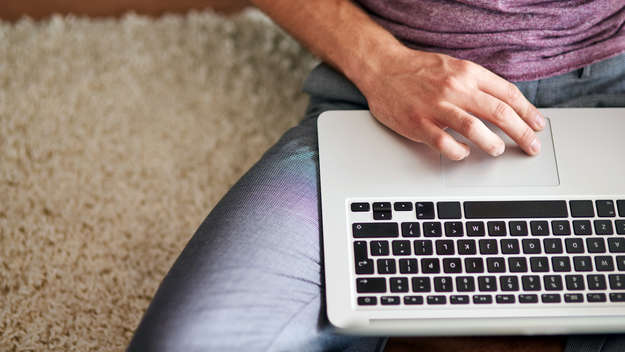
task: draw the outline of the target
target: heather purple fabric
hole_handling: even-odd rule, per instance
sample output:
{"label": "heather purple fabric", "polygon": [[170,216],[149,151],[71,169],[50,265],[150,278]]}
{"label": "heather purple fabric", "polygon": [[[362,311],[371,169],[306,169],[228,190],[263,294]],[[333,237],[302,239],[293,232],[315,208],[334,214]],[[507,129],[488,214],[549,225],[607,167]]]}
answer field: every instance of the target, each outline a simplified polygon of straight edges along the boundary
{"label": "heather purple fabric", "polygon": [[410,47],[417,49],[443,53],[480,64],[511,81],[529,81],[565,73],[613,56],[625,50],[625,0],[570,0],[566,1],[532,0],[394,0],[387,1],[373,0],[356,0],[376,21]]}

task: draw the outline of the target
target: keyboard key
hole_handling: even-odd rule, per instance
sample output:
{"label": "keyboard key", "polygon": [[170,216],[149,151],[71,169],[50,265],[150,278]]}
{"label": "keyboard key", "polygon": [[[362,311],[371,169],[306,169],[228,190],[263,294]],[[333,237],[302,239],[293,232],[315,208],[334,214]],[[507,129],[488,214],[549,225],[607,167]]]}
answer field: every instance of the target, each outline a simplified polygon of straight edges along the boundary
{"label": "keyboard key", "polygon": [[433,245],[431,240],[416,240],[412,243],[414,243],[414,254],[418,256],[419,255],[432,255],[433,253]]}
{"label": "keyboard key", "polygon": [[584,247],[583,240],[579,238],[568,238],[565,240],[566,252],[568,253],[575,254],[584,253]]}
{"label": "keyboard key", "polygon": [[438,202],[437,205],[438,211],[438,215],[439,219],[460,219],[461,215],[460,202]]}
{"label": "keyboard key", "polygon": [[545,253],[550,254],[559,254],[563,253],[563,247],[562,240],[558,238],[547,238],[543,240],[543,244]]}
{"label": "keyboard key", "polygon": [[458,254],[463,255],[475,255],[476,253],[476,244],[475,240],[458,240],[457,242],[458,250]]}
{"label": "keyboard key", "polygon": [[487,225],[489,236],[505,236],[506,234],[506,226],[504,221],[489,221],[488,220]]}
{"label": "keyboard key", "polygon": [[410,255],[411,253],[411,244],[409,240],[396,240],[392,241],[392,247],[393,255],[399,256],[400,255]]}
{"label": "keyboard key", "polygon": [[468,221],[470,222],[466,222],[467,235],[470,236],[484,236],[485,234],[485,229],[484,222],[480,221]]}
{"label": "keyboard key", "polygon": [[423,224],[423,228],[424,236],[427,237],[440,237],[442,236],[442,232],[441,223],[439,222],[424,222]]}
{"label": "keyboard key", "polygon": [[421,259],[421,263],[422,273],[426,274],[439,273],[440,273],[440,264],[438,259],[436,258],[423,258],[425,259]]}
{"label": "keyboard key", "polygon": [[354,212],[367,212],[370,210],[370,206],[369,203],[359,202],[355,203],[351,203],[351,211]]}
{"label": "keyboard key", "polygon": [[370,252],[372,256],[388,256],[389,254],[389,245],[388,241],[371,241],[370,244]]}
{"label": "keyboard key", "polygon": [[551,222],[553,235],[570,235],[571,233],[570,225],[569,221],[565,220],[555,220]]}
{"label": "keyboard key", "polygon": [[577,257],[573,257],[573,264],[575,271],[582,272],[588,271],[592,271],[592,267],[591,258],[590,256],[575,256]]}
{"label": "keyboard key", "polygon": [[501,273],[506,271],[505,266],[505,259],[502,257],[491,257],[486,259],[487,267],[487,271],[490,273]]}
{"label": "keyboard key", "polygon": [[616,230],[617,234],[621,235],[625,235],[625,220],[616,220],[615,223]]}
{"label": "keyboard key", "polygon": [[541,288],[540,281],[540,277],[536,275],[530,275],[528,276],[522,276],[521,279],[522,284],[524,292],[525,291],[539,291]]}
{"label": "keyboard key", "polygon": [[561,298],[560,294],[542,294],[541,297],[542,302],[545,303],[559,303],[561,302]]}
{"label": "keyboard key", "polygon": [[429,295],[431,296],[427,296],[427,303],[430,305],[441,305],[446,304],[446,296],[442,295]]}
{"label": "keyboard key", "polygon": [[546,257],[531,257],[530,260],[530,267],[532,272],[547,272],[549,271],[549,267],[548,258]]}
{"label": "keyboard key", "polygon": [[527,224],[525,221],[510,221],[509,224],[509,231],[511,236],[524,236],[528,235],[528,231]]}
{"label": "keyboard key", "polygon": [[407,305],[422,305],[424,301],[422,296],[404,296],[404,304]]}
{"label": "keyboard key", "polygon": [[613,271],[614,269],[614,264],[613,260],[611,256],[597,256],[593,259],[595,260],[595,265],[596,271]]}
{"label": "keyboard key", "polygon": [[625,256],[616,256],[617,267],[619,271],[625,271]]}
{"label": "keyboard key", "polygon": [[469,296],[467,295],[454,295],[450,296],[450,303],[453,304],[468,304],[469,302]]}
{"label": "keyboard key", "polygon": [[498,254],[497,241],[495,240],[485,239],[483,240],[479,240],[480,255],[481,254]]}
{"label": "keyboard key", "polygon": [[453,290],[452,279],[451,277],[435,277],[434,280],[434,288],[435,292],[450,292]]}
{"label": "keyboard key", "polygon": [[625,302],[625,293],[620,292],[618,293],[610,293],[609,297],[611,302]]}
{"label": "keyboard key", "polygon": [[456,278],[456,290],[459,292],[474,292],[475,290],[475,285],[474,278],[471,276],[459,276],[457,277]]}
{"label": "keyboard key", "polygon": [[621,274],[612,274],[608,276],[609,278],[610,289],[615,290],[625,290],[625,275]]}
{"label": "keyboard key", "polygon": [[365,241],[354,241],[353,245],[354,247],[354,253],[355,257],[357,260],[362,259],[366,259],[368,258],[367,251],[367,242]]}
{"label": "keyboard key", "polygon": [[567,290],[573,290],[571,291],[581,290],[585,290],[585,284],[584,279],[582,275],[566,275],[565,277],[565,281]]}
{"label": "keyboard key", "polygon": [[508,259],[508,263],[509,271],[513,273],[523,272],[527,272],[528,271],[527,262],[525,257],[509,257]]}
{"label": "keyboard key", "polygon": [[382,296],[381,299],[381,304],[384,305],[399,305],[400,303],[400,297],[398,296]]}
{"label": "keyboard key", "polygon": [[599,217],[614,217],[616,216],[616,212],[614,206],[614,202],[611,200],[596,200],[595,203],[597,209],[597,213]]}
{"label": "keyboard key", "polygon": [[390,211],[375,211],[374,210],[373,215],[374,220],[391,220],[392,218],[392,212]]}
{"label": "keyboard key", "polygon": [[358,297],[358,305],[376,305],[377,303],[377,297],[373,296],[361,296],[363,297]]}
{"label": "keyboard key", "polygon": [[617,238],[609,238],[608,241],[608,248],[610,253],[625,253],[625,238],[621,237]]}
{"label": "keyboard key", "polygon": [[397,211],[412,211],[413,209],[412,203],[410,202],[395,202],[394,205],[394,210]]}
{"label": "keyboard key", "polygon": [[594,217],[594,210],[592,201],[588,200],[571,200],[569,203],[572,217],[586,217],[590,218]]}
{"label": "keyboard key", "polygon": [[417,259],[409,258],[411,259],[401,258],[403,259],[399,259],[399,270],[401,274],[414,274],[418,273],[418,263]]}
{"label": "keyboard key", "polygon": [[530,303],[538,303],[538,296],[535,294],[520,294],[519,297],[519,303],[525,304]]}
{"label": "keyboard key", "polygon": [[405,222],[401,224],[402,234],[403,237],[419,237],[421,236],[420,229],[420,224],[416,222]]}
{"label": "keyboard key", "polygon": [[590,221],[586,220],[574,220],[573,223],[573,227],[575,235],[591,235],[592,233],[591,225]]}
{"label": "keyboard key", "polygon": [[496,277],[494,276],[482,276],[478,277],[478,285],[479,291],[495,291],[497,290]]}
{"label": "keyboard key", "polygon": [[587,238],[586,241],[587,249],[589,253],[605,253],[606,251],[605,242],[603,238]]}
{"label": "keyboard key", "polygon": [[434,203],[432,202],[417,202],[416,204],[415,202],[416,215],[417,219],[434,219]]}
{"label": "keyboard key", "polygon": [[564,301],[567,303],[583,303],[583,295],[581,294],[564,294]]}
{"label": "keyboard key", "polygon": [[354,238],[369,238],[392,237],[398,237],[399,233],[397,223],[391,222],[381,222],[377,223],[355,223],[352,225]]}
{"label": "keyboard key", "polygon": [[540,241],[537,239],[523,239],[522,241],[523,253],[526,254],[540,254],[541,252],[541,248]]}
{"label": "keyboard key", "polygon": [[470,219],[509,218],[565,218],[568,216],[567,205],[565,201],[469,201],[464,202],[465,218]]}
{"label": "keyboard key", "polygon": [[358,293],[382,293],[386,292],[386,278],[356,278],[357,290]]}
{"label": "keyboard key", "polygon": [[444,226],[445,228],[445,236],[450,237],[460,237],[464,235],[463,226],[462,222],[445,222]]}
{"label": "keyboard key", "polygon": [[552,266],[552,270],[555,272],[570,272],[571,270],[571,266],[569,257],[565,256],[556,256],[558,257],[553,257],[551,258]]}
{"label": "keyboard key", "polygon": [[476,304],[490,304],[493,302],[492,297],[491,295],[473,295],[473,303]]}
{"label": "keyboard key", "polygon": [[461,273],[462,271],[461,263],[461,259],[459,258],[444,258],[443,261],[443,272],[448,273]]}
{"label": "keyboard key", "polygon": [[513,295],[507,295],[503,294],[505,295],[496,295],[496,303],[501,304],[511,304],[515,303],[515,296]]}
{"label": "keyboard key", "polygon": [[355,268],[356,274],[372,274],[374,273],[373,260],[371,259],[356,259],[355,262]]}
{"label": "keyboard key", "polygon": [[391,203],[389,202],[374,202],[373,205],[373,211],[391,211]]}
{"label": "keyboard key", "polygon": [[435,243],[436,249],[436,253],[439,255],[453,255],[455,254],[454,245],[454,241],[452,240],[437,240]]}
{"label": "keyboard key", "polygon": [[545,275],[543,278],[543,283],[546,291],[561,291],[563,290],[563,286],[562,277],[558,275]]}
{"label": "keyboard key", "polygon": [[592,303],[605,302],[606,302],[606,295],[603,293],[588,293],[587,296],[587,301]]}
{"label": "keyboard key", "polygon": [[595,233],[598,235],[611,235],[614,233],[612,225],[612,222],[609,220],[594,220]]}
{"label": "keyboard key", "polygon": [[531,231],[533,236],[545,236],[549,235],[549,226],[547,221],[531,221],[530,223]]}
{"label": "keyboard key", "polygon": [[431,291],[430,278],[428,277],[413,277],[412,280],[412,288],[413,292],[429,292]]}
{"label": "keyboard key", "polygon": [[605,277],[605,276],[601,274],[597,275],[596,274],[594,275],[587,275],[587,279],[588,289],[591,290],[606,290],[607,288]]}
{"label": "keyboard key", "polygon": [[617,205],[620,218],[621,217],[625,217],[625,200],[617,200]]}
{"label": "keyboard key", "polygon": [[502,291],[519,291],[519,286],[518,277],[516,276],[500,276],[500,287]]}
{"label": "keyboard key", "polygon": [[482,273],[484,272],[484,268],[483,259],[481,258],[465,258],[465,269],[467,273]]}
{"label": "keyboard key", "polygon": [[390,291],[394,293],[397,292],[408,292],[409,288],[408,283],[408,278],[402,277],[394,277],[396,278],[391,278],[389,279]]}
{"label": "keyboard key", "polygon": [[378,259],[377,262],[378,274],[395,274],[396,272],[396,268],[395,259]]}

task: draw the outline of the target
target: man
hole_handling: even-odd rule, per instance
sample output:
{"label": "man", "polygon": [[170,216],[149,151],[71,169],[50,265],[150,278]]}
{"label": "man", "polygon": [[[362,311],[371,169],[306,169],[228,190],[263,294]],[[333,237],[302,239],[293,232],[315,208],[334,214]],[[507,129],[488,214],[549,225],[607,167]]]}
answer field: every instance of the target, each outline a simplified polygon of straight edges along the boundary
{"label": "man", "polygon": [[[461,160],[470,153],[470,147],[455,140],[445,129],[451,128],[494,157],[504,153],[504,142],[483,124],[490,121],[502,129],[530,156],[541,152],[535,132],[545,127],[544,119],[534,106],[625,106],[625,24],[625,2],[611,0],[546,2],[529,0],[507,1],[464,0],[381,1],[361,0],[358,5],[346,0],[256,0],[255,4],[326,62],[315,69],[304,86],[312,98],[304,120],[286,134],[230,191],[206,219],[165,278],[136,333],[129,350],[179,351],[206,350],[278,350],[315,351],[319,350],[380,351],[386,339],[334,335],[325,316],[319,225],[317,170],[316,117],[324,110],[369,108],[378,120],[406,138],[426,144],[451,160]],[[569,337],[566,352],[625,350],[624,336]]]}

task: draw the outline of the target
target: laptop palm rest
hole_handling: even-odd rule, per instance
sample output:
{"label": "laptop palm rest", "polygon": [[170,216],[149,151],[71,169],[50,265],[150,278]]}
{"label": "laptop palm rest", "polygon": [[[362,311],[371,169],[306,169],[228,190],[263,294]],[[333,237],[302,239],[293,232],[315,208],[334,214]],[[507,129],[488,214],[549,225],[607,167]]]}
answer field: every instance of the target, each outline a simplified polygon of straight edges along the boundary
{"label": "laptop palm rest", "polygon": [[469,142],[466,138],[451,130],[447,130],[453,137],[471,147],[471,155],[462,161],[451,161],[441,156],[444,185],[451,187],[470,187],[474,186],[485,187],[544,186],[559,186],[558,172],[550,121],[546,118],[547,124],[543,131],[536,133],[542,145],[542,151],[536,156],[529,156],[509,137],[500,129],[492,125],[486,125],[506,143],[506,151],[498,157],[494,158]]}

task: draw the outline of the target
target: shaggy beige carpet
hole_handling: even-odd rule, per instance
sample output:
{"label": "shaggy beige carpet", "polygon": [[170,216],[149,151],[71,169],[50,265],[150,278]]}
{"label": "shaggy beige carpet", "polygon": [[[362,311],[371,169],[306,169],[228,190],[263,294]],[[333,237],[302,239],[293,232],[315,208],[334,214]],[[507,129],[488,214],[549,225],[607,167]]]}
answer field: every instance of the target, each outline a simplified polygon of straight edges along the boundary
{"label": "shaggy beige carpet", "polygon": [[302,116],[308,98],[299,91],[303,79],[316,60],[255,11],[228,19],[209,13],[193,13],[186,16],[169,16],[156,20],[130,15],[118,20],[96,20],[56,17],[44,22],[0,23],[0,351],[118,351],[124,348],[164,274],[205,216],[233,182],[290,126]]}

